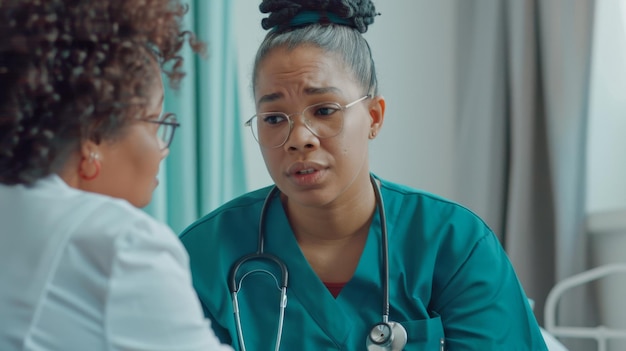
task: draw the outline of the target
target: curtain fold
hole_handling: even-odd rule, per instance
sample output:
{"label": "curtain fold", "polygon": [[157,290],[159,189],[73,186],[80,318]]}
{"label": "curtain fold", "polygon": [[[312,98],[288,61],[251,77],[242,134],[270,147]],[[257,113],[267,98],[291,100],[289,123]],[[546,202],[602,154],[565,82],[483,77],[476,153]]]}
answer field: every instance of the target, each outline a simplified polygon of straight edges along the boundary
{"label": "curtain fold", "polygon": [[[552,187],[554,194],[555,229],[554,250],[555,277],[557,281],[590,268],[588,250],[588,235],[585,224],[586,167],[587,132],[590,94],[589,90],[591,65],[593,23],[595,4],[595,0],[560,0],[558,1],[537,1],[538,30],[540,37],[540,60],[542,67],[542,84],[546,118],[546,126]],[[598,321],[592,293],[589,289],[578,289],[562,299],[558,315],[561,321],[567,325],[596,325]],[[588,350],[595,346],[595,342],[573,341],[565,339],[564,344],[572,350]]]}
{"label": "curtain fold", "polygon": [[246,188],[242,145],[237,82],[236,47],[232,25],[232,1],[224,0],[188,0],[189,11],[185,18],[185,25],[195,33],[198,39],[207,44],[207,57],[203,58],[192,53],[188,45],[183,51],[185,76],[178,90],[166,88],[164,110],[176,113],[181,125],[177,130],[169,155],[162,164],[159,176],[160,185],[155,192],[152,202],[144,211],[169,224],[177,234],[195,220],[230,199],[245,192]]}
{"label": "curtain fold", "polygon": [[[457,108],[457,198],[481,215],[498,234],[513,263],[528,296],[536,301],[535,314],[542,325],[545,297],[557,281],[587,269],[587,237],[585,231],[585,159],[594,4],[594,0],[540,0],[491,2],[471,1],[457,1],[457,68],[458,86],[455,97]],[[587,292],[579,292],[563,303],[560,312],[561,321],[570,325],[588,325],[593,318]]]}

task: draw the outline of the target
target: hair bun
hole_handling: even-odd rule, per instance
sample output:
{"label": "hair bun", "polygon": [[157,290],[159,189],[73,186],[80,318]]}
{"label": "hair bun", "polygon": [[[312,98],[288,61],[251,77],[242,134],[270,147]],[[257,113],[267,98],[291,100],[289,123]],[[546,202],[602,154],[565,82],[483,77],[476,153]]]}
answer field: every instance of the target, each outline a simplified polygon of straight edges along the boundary
{"label": "hair bun", "polygon": [[[349,26],[356,29],[361,33],[365,33],[369,25],[374,22],[374,17],[380,14],[376,13],[375,7],[371,0],[263,0],[259,7],[261,13],[269,13],[268,17],[263,19],[261,24],[265,30],[275,28],[279,30],[296,27],[312,23],[333,22]],[[304,12],[317,12],[319,15],[311,20],[302,22],[294,19],[299,19],[296,17]]]}

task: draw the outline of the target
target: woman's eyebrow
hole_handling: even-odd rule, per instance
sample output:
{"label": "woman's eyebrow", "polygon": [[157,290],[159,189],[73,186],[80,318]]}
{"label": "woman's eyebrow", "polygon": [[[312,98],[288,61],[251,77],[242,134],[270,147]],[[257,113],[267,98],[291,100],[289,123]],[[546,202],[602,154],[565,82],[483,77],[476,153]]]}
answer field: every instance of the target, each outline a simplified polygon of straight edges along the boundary
{"label": "woman's eyebrow", "polygon": [[276,92],[278,93],[273,93],[261,96],[257,102],[257,106],[259,106],[263,103],[265,103],[275,101],[279,99],[284,96],[282,93],[280,93]]}
{"label": "woman's eyebrow", "polygon": [[165,109],[164,100],[164,94],[162,94],[160,100],[158,104],[161,108],[161,112],[157,114],[150,114],[145,117],[149,119],[154,119],[161,120],[165,117],[166,113],[164,113]]}
{"label": "woman's eyebrow", "polygon": [[[305,94],[310,95],[321,95],[331,93],[338,94],[342,93],[340,89],[330,86],[332,87],[311,87],[304,90]],[[285,94],[278,92],[273,93],[261,96],[257,102],[257,107],[264,103],[275,101],[283,97]]]}
{"label": "woman's eyebrow", "polygon": [[335,87],[330,86],[332,87],[316,87],[306,88],[304,92],[308,95],[319,95],[331,93],[336,94],[340,94],[341,90]]}

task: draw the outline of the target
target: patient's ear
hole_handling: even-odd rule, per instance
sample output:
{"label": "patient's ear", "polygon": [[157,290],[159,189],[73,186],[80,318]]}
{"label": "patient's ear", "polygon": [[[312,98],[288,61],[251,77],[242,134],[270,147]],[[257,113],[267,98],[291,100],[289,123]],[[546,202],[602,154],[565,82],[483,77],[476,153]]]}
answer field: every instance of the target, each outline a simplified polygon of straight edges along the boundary
{"label": "patient's ear", "polygon": [[76,171],[77,171],[79,178],[78,188],[83,190],[92,191],[93,182],[99,177],[101,169],[101,156],[100,145],[90,140],[89,140],[82,143],[80,151],[80,160],[78,163]]}

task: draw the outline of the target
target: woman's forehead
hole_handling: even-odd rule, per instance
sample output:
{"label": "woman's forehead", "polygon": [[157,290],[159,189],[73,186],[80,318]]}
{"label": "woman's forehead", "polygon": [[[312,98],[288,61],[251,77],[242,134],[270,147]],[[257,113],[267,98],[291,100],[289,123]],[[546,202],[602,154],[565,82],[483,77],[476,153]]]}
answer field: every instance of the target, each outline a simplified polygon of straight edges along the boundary
{"label": "woman's forehead", "polygon": [[255,90],[255,96],[258,102],[262,96],[263,100],[274,99],[285,93],[280,90],[286,89],[295,90],[307,94],[323,92],[331,94],[340,92],[346,89],[351,85],[355,84],[355,80],[350,71],[346,69],[343,61],[340,56],[312,46],[303,46],[290,50],[283,48],[277,48],[268,54],[260,64],[258,69]]}

